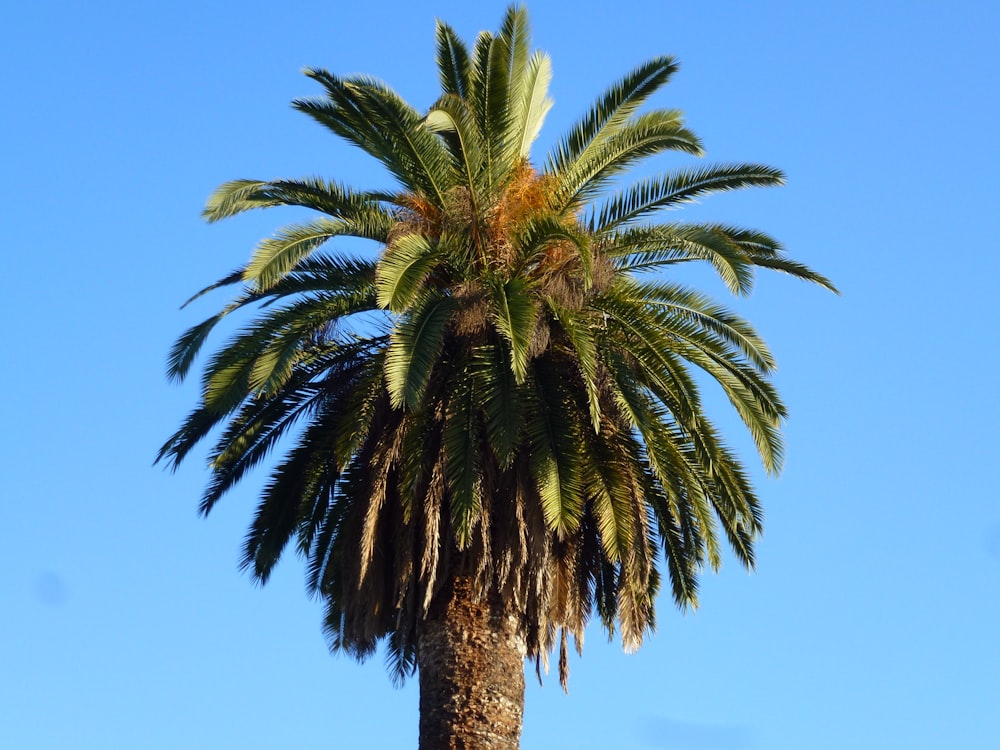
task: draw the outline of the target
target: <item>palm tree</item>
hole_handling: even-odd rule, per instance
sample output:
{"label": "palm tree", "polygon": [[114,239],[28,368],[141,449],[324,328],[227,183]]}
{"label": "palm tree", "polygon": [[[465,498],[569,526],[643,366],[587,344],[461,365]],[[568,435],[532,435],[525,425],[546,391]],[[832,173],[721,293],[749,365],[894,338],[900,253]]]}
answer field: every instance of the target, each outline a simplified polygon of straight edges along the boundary
{"label": "palm tree", "polygon": [[[238,310],[255,309],[254,318],[207,361],[199,403],[157,457],[174,468],[217,427],[203,513],[280,445],[281,450],[246,537],[242,563],[262,583],[292,540],[307,563],[307,589],[326,603],[325,631],[333,648],[363,659],[384,642],[393,676],[420,675],[420,748],[515,748],[520,738],[526,656],[542,667],[558,646],[558,671],[565,686],[569,635],[579,644],[592,613],[632,651],[654,627],[654,602],[664,568],[676,604],[696,606],[698,572],[720,564],[720,530],[742,564],[751,567],[762,513],[744,468],[703,411],[694,370],[718,383],[749,430],[768,472],[778,472],[783,451],[778,427],[786,411],[769,378],[775,361],[756,331],[740,317],[661,272],[683,263],[706,261],[736,295],[749,293],[758,266],[834,288],[825,278],[786,257],[776,241],[762,232],[720,224],[661,221],[662,211],[715,191],[782,184],[782,173],[765,165],[739,164],[686,169],[613,187],[629,167],[664,150],[700,155],[702,146],[675,110],[638,110],[678,69],[670,56],[646,61],[607,90],[540,165],[529,154],[549,107],[550,58],[530,51],[526,11],[512,6],[497,34],[481,32],[471,49],[440,21],[436,38],[442,96],[422,115],[376,79],[306,70],[324,92],[293,106],[380,162],[395,180],[387,190],[359,190],[320,178],[226,182],[210,198],[204,213],[209,222],[270,206],[301,206],[320,214],[260,242],[248,263],[199,294],[234,284],[241,291],[220,312],[183,334],[170,352],[169,376],[183,379],[216,323]],[[368,257],[323,251],[337,237],[364,238],[378,249]]]}

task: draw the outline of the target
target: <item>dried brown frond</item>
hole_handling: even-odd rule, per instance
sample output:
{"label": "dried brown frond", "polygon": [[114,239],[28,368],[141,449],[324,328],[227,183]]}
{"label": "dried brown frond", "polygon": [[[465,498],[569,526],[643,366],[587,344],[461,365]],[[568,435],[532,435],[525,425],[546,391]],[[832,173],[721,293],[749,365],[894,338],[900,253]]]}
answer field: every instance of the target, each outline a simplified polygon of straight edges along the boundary
{"label": "dried brown frond", "polygon": [[549,321],[543,316],[538,316],[528,347],[528,355],[529,359],[533,359],[539,356],[548,349],[551,339],[551,327]]}
{"label": "dried brown frond", "polygon": [[441,515],[445,486],[445,471],[444,452],[442,446],[432,469],[430,482],[421,507],[423,519],[422,550],[420,557],[419,585],[423,592],[421,600],[421,612],[425,617],[437,588],[441,543]]}
{"label": "dried brown frond", "polygon": [[362,585],[368,575],[370,565],[374,561],[377,531],[382,510],[386,504],[389,493],[395,489],[390,480],[394,474],[393,465],[399,461],[403,430],[398,428],[388,433],[376,444],[375,453],[371,461],[374,481],[371,489],[370,500],[365,513],[361,530],[359,547],[360,567],[358,585]]}
{"label": "dried brown frond", "polygon": [[457,186],[448,191],[445,195],[445,204],[441,220],[440,231],[445,231],[458,236],[464,236],[473,233],[476,219],[475,206],[471,192],[467,187]]}
{"label": "dried brown frond", "polygon": [[528,218],[550,210],[550,201],[552,178],[546,175],[539,175],[526,159],[517,168],[514,175],[497,202],[487,213],[487,237],[489,262],[495,269],[507,269],[516,261],[516,249],[512,241],[516,229]]}
{"label": "dried brown frond", "polygon": [[566,628],[562,628],[560,637],[559,656],[558,666],[559,670],[559,678],[560,684],[567,693],[568,691],[569,668],[568,661],[567,633]]}
{"label": "dried brown frond", "polygon": [[400,197],[399,201],[401,205],[395,210],[395,221],[388,233],[386,240],[386,248],[391,248],[400,238],[412,235],[419,235],[432,240],[439,238],[442,230],[443,217],[437,207],[424,196],[416,193],[407,193]]}
{"label": "dried brown frond", "polygon": [[440,236],[443,216],[435,205],[423,195],[416,193],[406,193],[400,199],[401,206],[396,210],[397,222],[390,231],[387,244],[391,244],[394,239],[404,235],[418,233],[431,238],[436,238]]}
{"label": "dried brown frond", "polygon": [[453,293],[454,298],[459,301],[459,308],[453,320],[454,329],[456,334],[463,337],[474,337],[487,329],[489,318],[489,307],[487,297],[481,285],[473,281],[459,284],[454,288]]}
{"label": "dried brown frond", "polygon": [[554,181],[550,175],[539,175],[526,159],[517,168],[513,177],[494,208],[491,217],[491,234],[495,235],[509,232],[509,228],[513,227],[533,215],[550,210],[552,189]]}
{"label": "dried brown frond", "polygon": [[569,309],[579,309],[585,301],[585,286],[582,267],[577,248],[569,242],[552,243],[546,248],[543,258],[536,271],[540,292],[560,306]]}
{"label": "dried brown frond", "polygon": [[591,286],[595,293],[600,293],[605,291],[614,279],[616,273],[616,269],[608,256],[601,252],[593,252],[591,267]]}

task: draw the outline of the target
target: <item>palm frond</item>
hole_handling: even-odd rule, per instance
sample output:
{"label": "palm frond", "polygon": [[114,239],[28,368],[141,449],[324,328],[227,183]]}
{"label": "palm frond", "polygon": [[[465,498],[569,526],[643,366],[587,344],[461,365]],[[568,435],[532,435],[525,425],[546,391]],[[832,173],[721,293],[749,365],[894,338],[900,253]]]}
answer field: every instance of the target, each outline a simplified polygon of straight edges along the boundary
{"label": "palm frond", "polygon": [[816,283],[839,295],[839,289],[828,278],[804,265],[786,258],[766,257],[754,257],[754,265],[775,270],[809,282]]}
{"label": "palm frond", "polygon": [[376,275],[376,286],[378,305],[397,313],[406,311],[421,290],[426,279],[440,259],[435,247],[426,237],[417,233],[411,233],[398,238],[386,249],[378,265]]}
{"label": "palm frond", "polygon": [[555,174],[563,174],[578,162],[587,160],[588,151],[595,150],[617,135],[620,129],[640,106],[658,89],[664,86],[678,67],[674,57],[660,56],[645,62],[607,90],[550,154],[544,171]]}
{"label": "palm frond", "polygon": [[313,513],[313,505],[321,503],[328,497],[336,477],[324,455],[323,443],[328,427],[320,420],[305,432],[298,445],[276,469],[263,491],[261,500],[245,539],[241,567],[250,570],[260,584],[266,583],[283,551],[296,533],[302,516]]}
{"label": "palm frond", "polygon": [[394,196],[378,192],[360,192],[346,186],[316,177],[295,180],[258,181],[242,179],[224,183],[209,197],[202,215],[208,222],[215,222],[251,210],[279,206],[297,206],[309,208],[336,218],[354,219],[360,225],[360,217],[365,217],[372,228],[364,237],[383,241],[394,220],[391,212],[382,206],[382,202],[391,202]]}
{"label": "palm frond", "polygon": [[546,525],[563,539],[578,527],[583,510],[584,499],[580,473],[581,465],[580,447],[571,410],[560,408],[568,405],[569,396],[554,369],[539,361],[535,366],[537,375],[534,388],[525,392],[528,417],[525,425],[531,473],[538,490]]}
{"label": "palm frond", "polygon": [[441,86],[444,93],[464,99],[468,98],[470,87],[470,65],[468,51],[464,43],[449,25],[439,20],[436,27],[437,61]]}
{"label": "palm frond", "polygon": [[469,375],[482,399],[481,406],[486,439],[499,466],[507,469],[513,461],[522,439],[521,431],[524,423],[525,411],[521,389],[516,382],[509,348],[499,342],[494,345],[484,345],[475,351],[469,366]]}
{"label": "palm frond", "polygon": [[784,177],[780,170],[765,166],[751,164],[723,165],[694,170],[682,170],[666,175],[645,179],[628,188],[605,203],[600,209],[591,227],[595,232],[604,233],[618,226],[634,222],[657,210],[674,207],[694,200],[704,194],[756,186],[776,186],[784,183]]}
{"label": "palm frond", "polygon": [[244,277],[245,266],[241,266],[214,283],[204,288],[186,300],[181,306],[182,309],[201,297],[221,287],[236,284],[242,282]]}
{"label": "palm frond", "polygon": [[244,280],[253,283],[258,290],[266,290],[290,271],[299,262],[332,238],[351,234],[351,228],[348,222],[343,220],[319,219],[308,224],[288,226],[275,235],[260,242],[244,272]]}
{"label": "palm frond", "polygon": [[492,308],[492,317],[497,329],[508,343],[510,355],[510,368],[518,384],[523,383],[527,375],[528,354],[539,311],[538,304],[530,284],[523,279],[515,278],[502,283],[495,282],[490,285]]}
{"label": "palm frond", "polygon": [[684,128],[677,113],[672,111],[654,111],[640,116],[623,124],[615,137],[588,151],[584,156],[563,171],[553,175],[558,183],[556,204],[561,209],[579,209],[602,194],[620,174],[643,159],[667,151],[678,151],[694,155],[701,154],[700,140],[689,130]]}
{"label": "palm frond", "polygon": [[444,147],[424,125],[420,116],[385,85],[375,79],[360,77],[343,79],[319,69],[306,69],[306,74],[321,84],[326,89],[326,99],[295,99],[293,106],[376,158],[408,189],[413,189],[432,197],[440,206],[443,202],[445,193],[454,180]]}
{"label": "palm frond", "polygon": [[535,53],[530,59],[524,78],[522,97],[523,101],[519,106],[512,129],[516,148],[515,153],[522,159],[529,159],[532,145],[539,135],[546,116],[553,105],[553,100],[547,95],[552,75],[551,59],[543,53]]}
{"label": "palm frond", "polygon": [[429,295],[412,307],[409,312],[401,317],[394,327],[386,359],[386,379],[393,406],[397,408],[403,407],[416,408],[419,404],[444,343],[445,334],[449,318],[455,308],[455,302],[451,298],[434,295]]}
{"label": "palm frond", "polygon": [[[505,84],[498,94],[504,100],[502,104],[503,120],[506,124],[506,130],[502,133],[501,156],[502,163],[508,166],[506,171],[524,157],[522,150],[524,139],[524,128],[528,114],[527,109],[532,93],[529,89],[538,80],[530,81],[527,76],[530,52],[530,26],[526,10],[522,7],[510,6],[505,14],[497,39],[502,41],[501,50],[504,56],[499,62],[505,70],[502,78],[495,79],[497,84],[505,79]],[[546,94],[542,90],[541,99]]]}
{"label": "palm frond", "polygon": [[469,377],[464,368],[458,366],[449,385],[449,395],[446,408],[442,443],[445,459],[445,468],[450,500],[451,525],[459,551],[470,547],[474,526],[479,522],[482,507],[481,432],[478,416],[479,406],[474,379]]}
{"label": "palm frond", "polygon": [[634,301],[650,306],[650,313],[657,316],[668,315],[680,322],[690,322],[721,338],[723,344],[733,347],[763,373],[771,373],[776,366],[775,359],[763,339],[749,323],[719,304],[713,302],[705,296],[680,284],[662,282],[630,285],[620,293]]}
{"label": "palm frond", "polygon": [[591,330],[594,323],[549,299],[548,306],[573,349],[574,359],[578,364],[581,377],[585,387],[591,421],[595,432],[600,432],[602,421],[601,395],[597,385],[599,363],[596,342]]}
{"label": "palm frond", "polygon": [[473,217],[478,213],[477,196],[487,189],[486,174],[483,168],[485,161],[486,145],[467,101],[447,93],[439,99],[432,108],[425,119],[425,123],[429,130],[442,135],[452,151],[453,158],[463,174],[469,193]]}
{"label": "palm frond", "polygon": [[169,379],[180,381],[185,378],[198,354],[211,332],[224,315],[220,313],[211,317],[187,330],[175,343],[171,349],[168,358],[167,374]]}

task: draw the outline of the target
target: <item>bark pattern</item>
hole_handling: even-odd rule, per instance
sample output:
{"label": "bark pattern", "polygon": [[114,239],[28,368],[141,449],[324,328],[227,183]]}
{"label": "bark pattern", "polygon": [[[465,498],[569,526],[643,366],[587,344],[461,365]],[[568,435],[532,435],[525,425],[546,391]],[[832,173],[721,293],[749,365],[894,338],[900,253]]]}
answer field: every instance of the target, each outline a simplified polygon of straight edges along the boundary
{"label": "bark pattern", "polygon": [[473,595],[471,580],[457,576],[432,608],[423,624],[418,643],[418,659],[420,690],[420,750],[518,750],[523,717],[525,640],[516,616],[507,611],[499,597],[493,596],[476,601]]}

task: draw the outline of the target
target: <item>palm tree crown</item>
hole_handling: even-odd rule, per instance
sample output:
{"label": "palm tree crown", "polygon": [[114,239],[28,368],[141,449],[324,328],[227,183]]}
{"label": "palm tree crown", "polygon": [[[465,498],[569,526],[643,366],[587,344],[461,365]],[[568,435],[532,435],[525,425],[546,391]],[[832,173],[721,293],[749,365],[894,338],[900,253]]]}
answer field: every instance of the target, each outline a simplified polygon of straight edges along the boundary
{"label": "palm tree crown", "polygon": [[[233,302],[180,337],[170,354],[169,376],[184,379],[214,326],[236,310],[255,309],[250,321],[205,364],[200,402],[158,454],[174,468],[209,434],[218,431],[210,456],[211,476],[200,507],[204,513],[280,444],[281,450],[246,537],[242,563],[265,582],[291,540],[307,562],[307,587],[326,603],[325,628],[333,647],[363,658],[385,640],[395,675],[413,672],[424,622],[443,587],[461,577],[477,598],[498,597],[515,617],[529,656],[542,661],[560,643],[560,673],[565,680],[567,634],[579,640],[593,613],[632,650],[654,625],[654,599],[664,570],[677,605],[696,605],[698,571],[720,563],[720,530],[741,562],[751,567],[762,513],[745,469],[703,412],[695,372],[718,382],[753,438],[767,471],[778,471],[783,451],[778,427],[786,411],[769,377],[775,361],[755,329],[735,314],[663,273],[678,264],[704,261],[736,295],[749,293],[758,266],[831,287],[830,281],[786,257],[776,240],[761,232],[722,224],[665,221],[663,211],[712,192],[783,183],[779,170],[751,163],[678,170],[619,187],[624,171],[665,150],[700,156],[702,146],[675,110],[639,109],[678,69],[672,57],[649,59],[609,88],[541,163],[531,160],[531,149],[549,109],[550,58],[529,48],[527,13],[512,6],[497,34],[481,33],[470,50],[445,23],[437,26],[437,57],[442,93],[426,113],[418,112],[377,79],[306,70],[323,94],[293,106],[380,162],[395,180],[388,190],[359,190],[320,178],[226,182],[209,199],[204,216],[211,222],[265,206],[294,205],[316,210],[320,217],[262,240],[248,263],[201,293],[232,284],[241,287]],[[370,239],[379,252],[353,257],[326,249],[337,236]]]}

